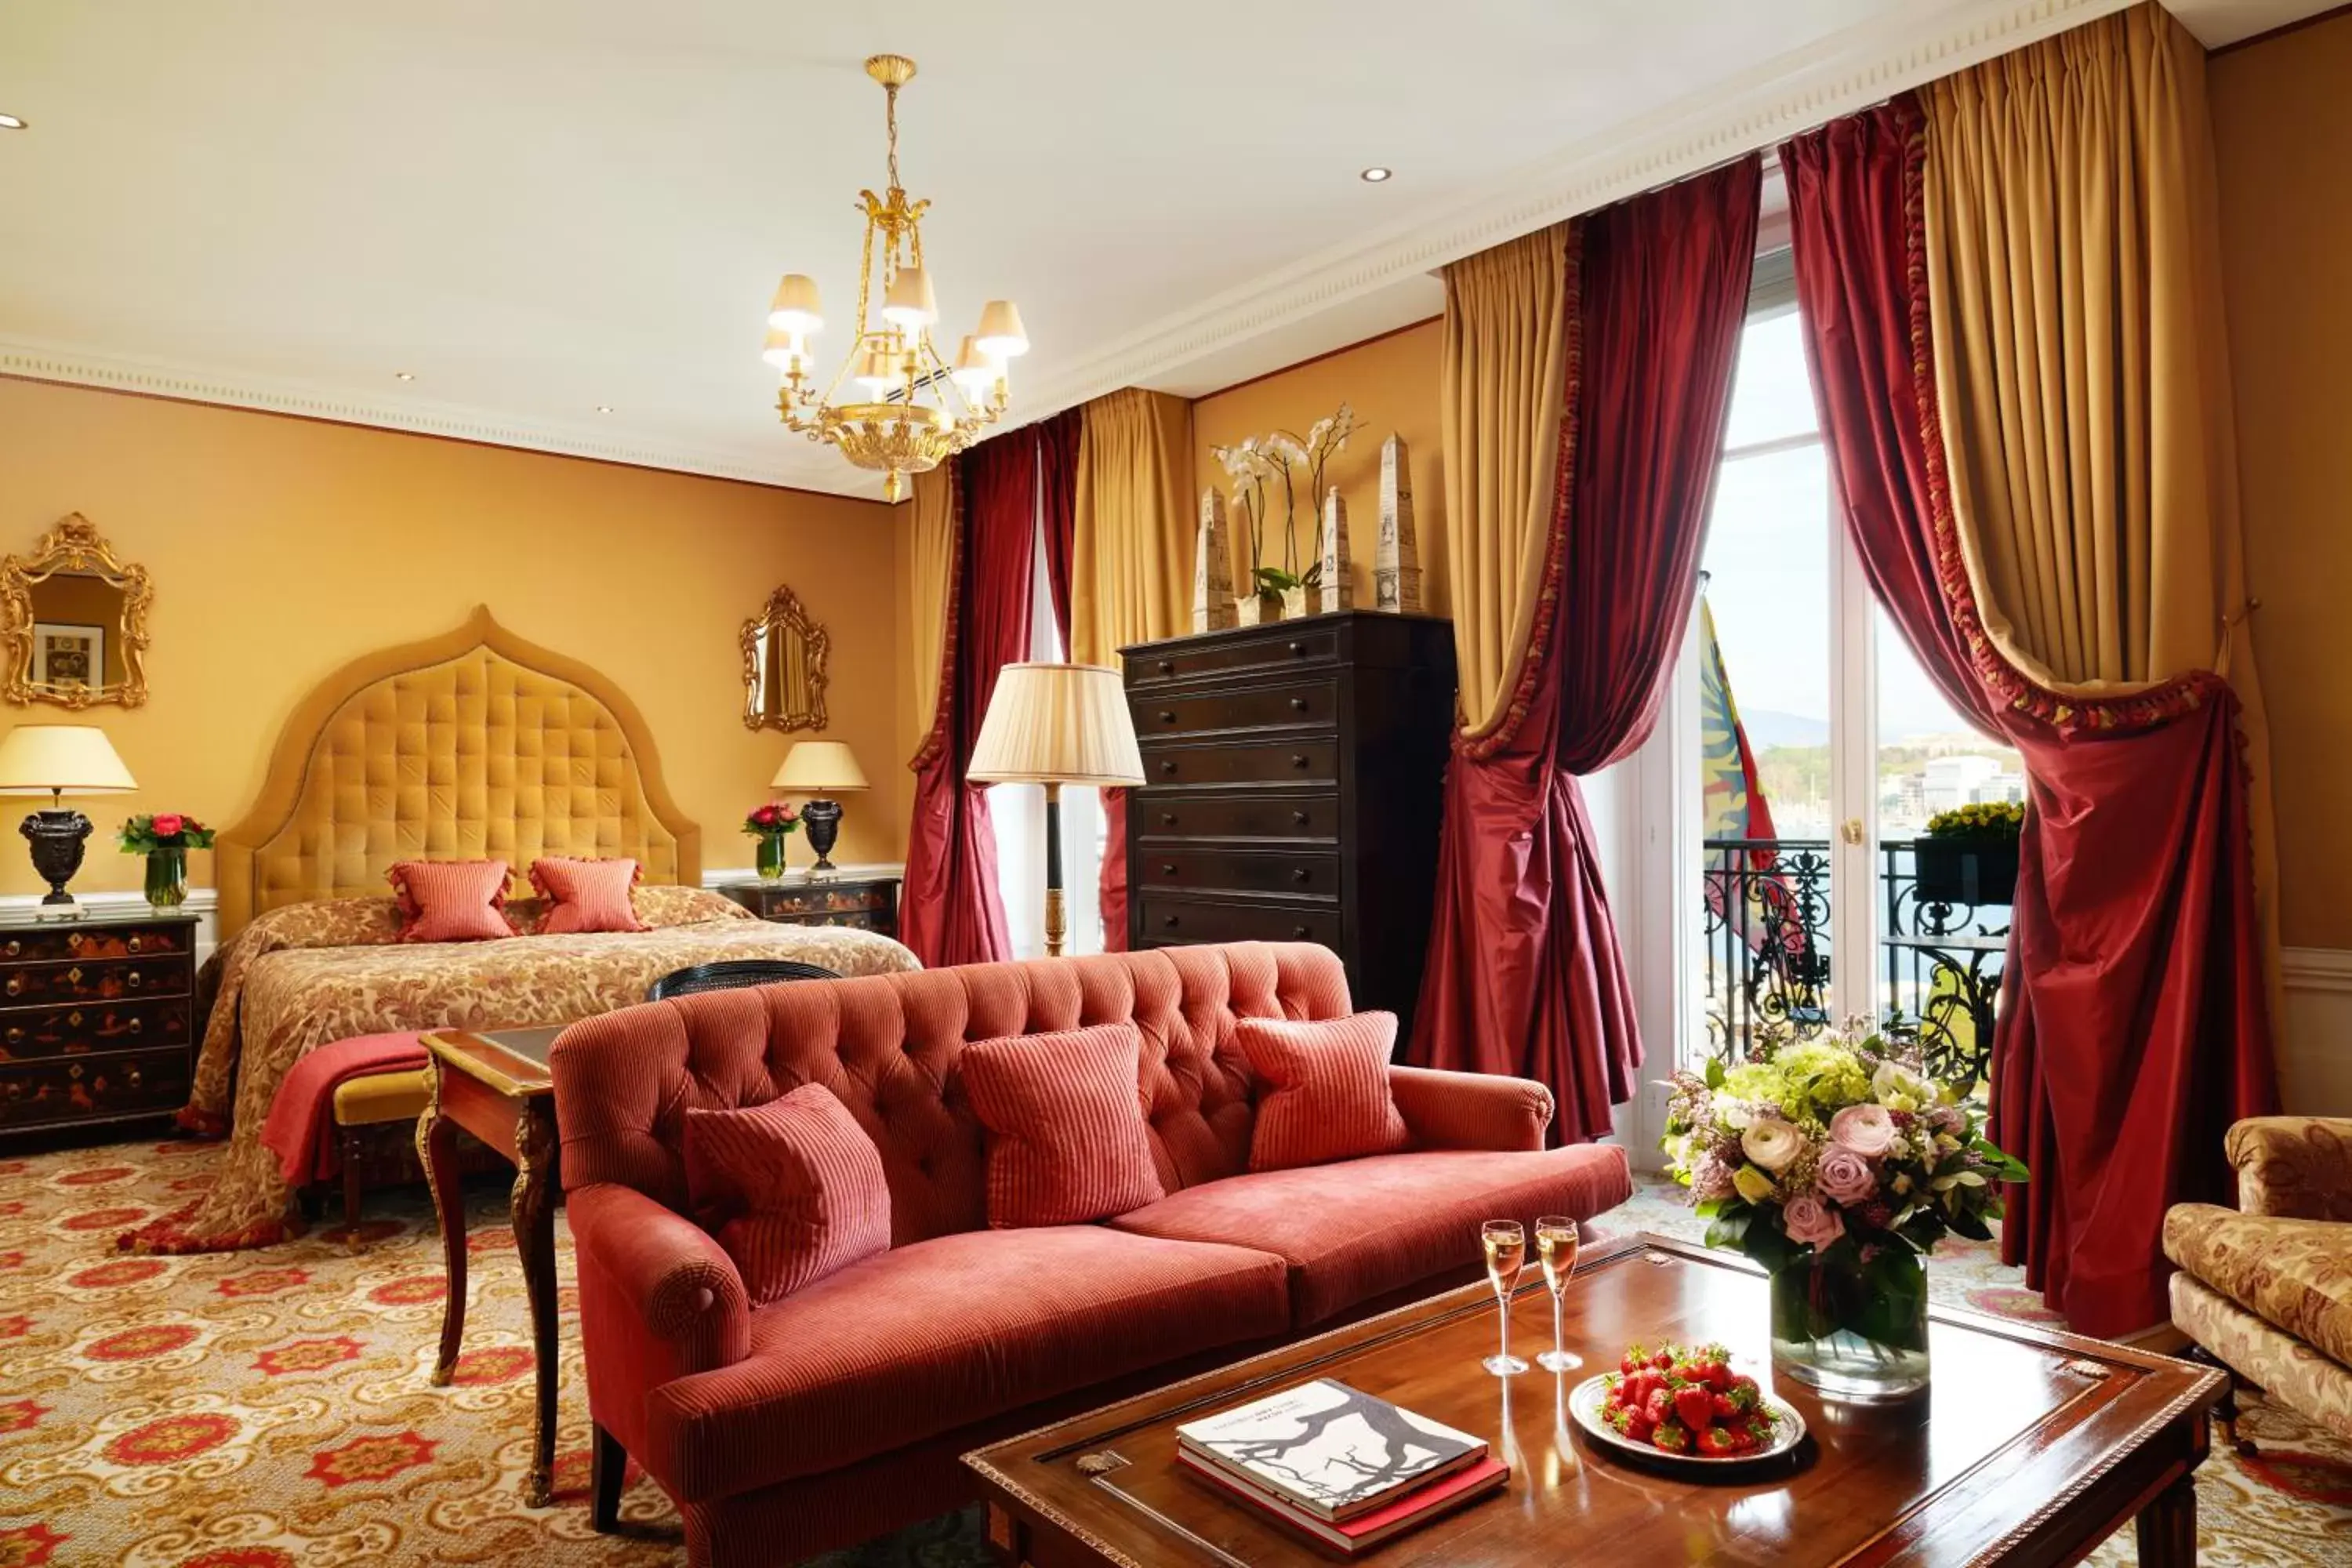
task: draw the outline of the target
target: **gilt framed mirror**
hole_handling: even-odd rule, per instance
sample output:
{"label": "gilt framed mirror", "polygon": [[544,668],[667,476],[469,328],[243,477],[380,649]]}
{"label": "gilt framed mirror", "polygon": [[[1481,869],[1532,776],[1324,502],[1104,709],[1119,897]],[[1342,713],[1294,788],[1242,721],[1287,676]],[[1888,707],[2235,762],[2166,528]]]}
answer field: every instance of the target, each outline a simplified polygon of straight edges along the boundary
{"label": "gilt framed mirror", "polygon": [[821,730],[826,727],[825,687],[829,637],[825,628],[813,621],[789,586],[779,586],[769,597],[761,614],[743,624],[739,639],[746,689],[743,721],[750,730]]}
{"label": "gilt framed mirror", "polygon": [[75,512],[44,534],[29,556],[0,556],[0,649],[5,649],[5,679],[0,692],[14,706],[47,703],[76,710],[104,704],[138,708],[148,697],[143,666],[152,589],[146,568],[121,562],[91,523]]}

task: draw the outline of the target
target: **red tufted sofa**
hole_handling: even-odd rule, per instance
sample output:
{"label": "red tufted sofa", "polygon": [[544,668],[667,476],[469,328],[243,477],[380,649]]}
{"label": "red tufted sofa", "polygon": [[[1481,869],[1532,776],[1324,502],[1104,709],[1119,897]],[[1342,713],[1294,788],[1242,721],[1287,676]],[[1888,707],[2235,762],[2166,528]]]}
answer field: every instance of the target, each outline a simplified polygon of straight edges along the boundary
{"label": "red tufted sofa", "polygon": [[[772,1564],[855,1542],[970,1500],[960,1455],[977,1444],[1460,1282],[1476,1273],[1479,1220],[1558,1212],[1589,1217],[1631,1195],[1623,1152],[1609,1146],[1542,1149],[1552,1099],[1532,1081],[1391,1068],[1393,1093],[1414,1140],[1407,1152],[1310,1169],[1245,1174],[1253,1089],[1233,1036],[1235,1016],[1323,1018],[1349,1012],[1344,972],[1331,952],[1311,945],[1245,943],[959,968],[708,994],[639,1006],[572,1025],[551,1054],[596,1445],[598,1520],[609,1523],[625,1449],[677,1501],[695,1564]],[[1128,1018],[1140,1026],[1153,1152],[1167,1197],[1104,1224],[996,1231],[986,1224],[983,1140],[956,1076],[964,1042]],[[754,1310],[728,1254],[685,1215],[680,1136],[686,1110],[757,1104],[814,1080],[846,1103],[882,1152],[893,1205],[893,1248]]]}

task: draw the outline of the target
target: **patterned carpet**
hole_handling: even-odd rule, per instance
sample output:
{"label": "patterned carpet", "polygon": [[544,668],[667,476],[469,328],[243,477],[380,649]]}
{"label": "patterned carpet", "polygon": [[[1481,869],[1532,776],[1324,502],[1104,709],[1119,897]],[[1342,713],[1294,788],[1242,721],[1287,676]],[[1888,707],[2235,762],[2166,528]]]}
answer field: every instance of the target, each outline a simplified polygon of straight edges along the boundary
{"label": "patterned carpet", "polygon": [[[624,1518],[651,1540],[597,1537],[587,1523],[584,1384],[568,1285],[556,1505],[534,1511],[520,1501],[530,1447],[531,1373],[522,1284],[496,1187],[476,1192],[467,1346],[451,1387],[428,1384],[443,1295],[437,1243],[422,1194],[392,1194],[374,1202],[356,1255],[331,1232],[256,1253],[128,1258],[106,1251],[111,1235],[184,1204],[212,1178],[218,1145],[143,1143],[0,1161],[0,1568],[90,1564],[126,1568],[326,1568],[384,1564],[673,1564],[683,1561],[667,1503],[649,1482],[632,1486]],[[2200,1562],[2217,1568],[2308,1568],[2352,1563],[2352,1451],[2288,1414],[2252,1401],[2247,1428],[2267,1449],[2257,1462],[2218,1452],[2200,1474]],[[959,1568],[985,1562],[975,1519],[965,1514],[825,1560],[829,1568]],[[2039,1303],[1980,1247],[1936,1264],[1930,1288],[1937,1299],[2029,1317]],[[1607,1225],[1691,1234],[1693,1222],[1661,1189],[1646,1188]],[[2101,1564],[2132,1562],[2127,1534],[2093,1559]]]}

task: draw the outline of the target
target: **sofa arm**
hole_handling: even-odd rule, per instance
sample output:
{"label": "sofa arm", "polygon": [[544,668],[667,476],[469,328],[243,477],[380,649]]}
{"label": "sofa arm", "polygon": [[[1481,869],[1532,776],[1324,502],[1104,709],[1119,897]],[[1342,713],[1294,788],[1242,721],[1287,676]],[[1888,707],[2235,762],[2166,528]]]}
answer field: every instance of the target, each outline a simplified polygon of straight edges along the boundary
{"label": "sofa arm", "polygon": [[1525,1079],[1391,1065],[1387,1075],[1393,1098],[1417,1148],[1535,1152],[1541,1149],[1555,1110],[1552,1095],[1543,1085]]}
{"label": "sofa arm", "polygon": [[692,1221],[633,1188],[614,1184],[593,1184],[566,1194],[580,1277],[585,1346],[593,1393],[601,1369],[608,1384],[632,1388],[635,1397],[670,1379],[735,1363],[749,1354],[751,1306],[736,1266],[716,1239]]}
{"label": "sofa arm", "polygon": [[2238,1172],[2241,1210],[2249,1215],[2352,1222],[2352,1120],[2275,1115],[2242,1121],[2231,1127],[2224,1144],[2229,1160]]}

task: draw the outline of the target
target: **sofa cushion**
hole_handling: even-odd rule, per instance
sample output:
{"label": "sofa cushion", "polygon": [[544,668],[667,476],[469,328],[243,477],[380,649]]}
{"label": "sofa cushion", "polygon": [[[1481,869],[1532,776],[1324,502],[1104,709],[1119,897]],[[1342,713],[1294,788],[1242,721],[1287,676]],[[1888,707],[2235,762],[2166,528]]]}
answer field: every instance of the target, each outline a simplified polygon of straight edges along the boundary
{"label": "sofa cushion", "polygon": [[647,1451],[635,1456],[681,1503],[726,1496],[794,1477],[832,1470],[1000,1412],[1215,1347],[1280,1335],[1288,1326],[1283,1260],[1244,1248],[1170,1242],[1092,1226],[959,1233],[897,1248],[837,1273],[752,1314],[751,1354],[735,1365],[672,1381],[646,1396]]}
{"label": "sofa cushion", "polygon": [[961,1059],[965,1087],[974,1110],[988,1131],[987,1214],[990,1226],[1000,1228],[1083,1223],[1141,1206],[1160,1198],[1164,1191],[1154,1169],[1139,1087],[1141,1037],[1132,1023],[1120,1023],[976,1042],[967,1047]]}
{"label": "sofa cushion", "polygon": [[1355,1305],[1477,1262],[1481,1221],[1559,1214],[1583,1220],[1625,1201],[1633,1192],[1625,1152],[1615,1146],[1580,1145],[1540,1152],[1412,1152],[1284,1171],[1249,1173],[1188,1188],[1110,1222],[1118,1229],[1171,1239],[1229,1244],[1278,1255],[1288,1264],[1293,1319],[1299,1327],[1328,1320]]}
{"label": "sofa cushion", "polygon": [[2352,1363],[2352,1224],[2252,1215],[2209,1205],[2189,1204],[2173,1206],[2166,1215],[2163,1237],[2165,1253],[2180,1268],[2241,1306],[2342,1363]]}
{"label": "sofa cushion", "polygon": [[821,1085],[808,1083],[762,1105],[733,1110],[689,1110],[684,1127],[689,1200],[699,1222],[714,1234],[735,1264],[752,1304],[767,1303],[888,1247],[891,1239],[889,1195],[879,1152],[840,1101]]}
{"label": "sofa cushion", "polygon": [[1373,1010],[1339,1019],[1306,1021],[1236,1018],[1235,1037],[1261,1085],[1248,1165],[1252,1172],[1278,1170],[1397,1152],[1407,1145],[1410,1134],[1391,1094],[1387,1072],[1398,1023],[1394,1014]]}

